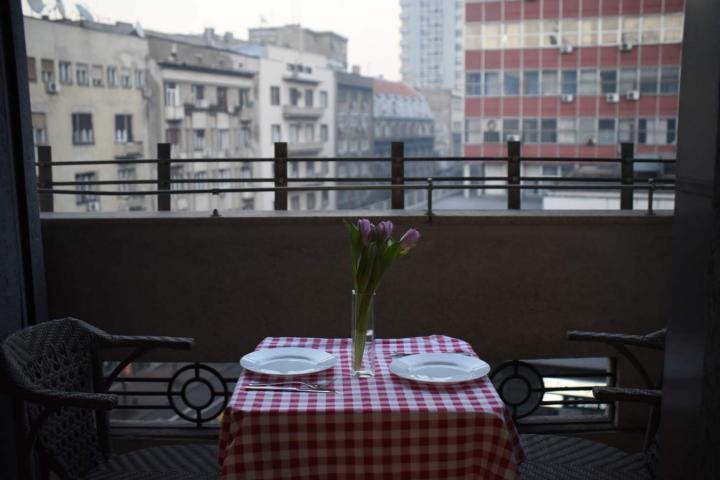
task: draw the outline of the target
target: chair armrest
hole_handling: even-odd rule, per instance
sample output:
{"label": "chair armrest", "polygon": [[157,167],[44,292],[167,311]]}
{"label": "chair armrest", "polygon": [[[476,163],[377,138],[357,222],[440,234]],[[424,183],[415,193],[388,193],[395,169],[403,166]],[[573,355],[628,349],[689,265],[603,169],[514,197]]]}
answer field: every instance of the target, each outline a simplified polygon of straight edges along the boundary
{"label": "chair armrest", "polygon": [[18,397],[28,402],[40,404],[51,407],[73,407],[90,409],[95,410],[112,410],[117,404],[119,398],[115,395],[111,394],[88,392],[71,392],[40,388],[41,389],[17,388]]}
{"label": "chair armrest", "polygon": [[190,350],[194,342],[194,338],[182,337],[156,336],[138,336],[116,335],[110,335],[108,341],[107,347],[116,348],[132,347],[145,349],[160,348],[164,348],[182,350]]}
{"label": "chair armrest", "polygon": [[604,343],[615,346],[634,346],[660,350],[664,350],[665,329],[645,335],[630,335],[626,334],[580,331],[572,330],[567,332],[567,339],[573,341],[587,341]]}
{"label": "chair armrest", "polygon": [[595,387],[592,391],[595,398],[602,401],[614,402],[615,401],[627,401],[645,403],[654,406],[660,405],[661,401],[661,391],[653,389],[621,388],[623,387]]}

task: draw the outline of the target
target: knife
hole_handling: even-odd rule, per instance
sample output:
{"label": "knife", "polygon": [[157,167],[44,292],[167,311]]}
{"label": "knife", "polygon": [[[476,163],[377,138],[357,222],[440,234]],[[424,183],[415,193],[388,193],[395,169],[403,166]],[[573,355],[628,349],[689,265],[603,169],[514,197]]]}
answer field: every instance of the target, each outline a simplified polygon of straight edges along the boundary
{"label": "knife", "polygon": [[297,392],[320,393],[333,393],[335,390],[327,389],[323,389],[305,388],[285,386],[267,386],[247,385],[243,388],[250,391],[267,391],[290,392]]}

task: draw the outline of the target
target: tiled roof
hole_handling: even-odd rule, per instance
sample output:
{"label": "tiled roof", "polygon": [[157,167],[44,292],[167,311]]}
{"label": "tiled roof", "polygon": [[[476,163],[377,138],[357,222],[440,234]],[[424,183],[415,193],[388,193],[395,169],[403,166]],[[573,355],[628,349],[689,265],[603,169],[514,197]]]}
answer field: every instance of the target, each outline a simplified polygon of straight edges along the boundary
{"label": "tiled roof", "polygon": [[422,97],[419,93],[410,86],[402,82],[394,82],[378,79],[374,79],[374,92],[377,93],[413,97]]}

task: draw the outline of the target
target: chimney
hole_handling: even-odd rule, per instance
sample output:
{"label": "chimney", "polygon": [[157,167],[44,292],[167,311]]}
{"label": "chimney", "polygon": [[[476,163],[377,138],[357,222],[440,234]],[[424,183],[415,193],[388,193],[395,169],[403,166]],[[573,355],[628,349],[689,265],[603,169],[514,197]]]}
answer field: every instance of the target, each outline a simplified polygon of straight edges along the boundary
{"label": "chimney", "polygon": [[225,32],[224,37],[224,41],[227,42],[231,42],[234,40],[234,36],[232,32],[228,31],[229,32]]}
{"label": "chimney", "polygon": [[203,36],[206,44],[208,46],[213,46],[215,38],[215,35],[214,28],[205,28]]}
{"label": "chimney", "polygon": [[361,69],[360,65],[353,65],[351,68],[352,73],[358,75],[360,75],[361,71]]}

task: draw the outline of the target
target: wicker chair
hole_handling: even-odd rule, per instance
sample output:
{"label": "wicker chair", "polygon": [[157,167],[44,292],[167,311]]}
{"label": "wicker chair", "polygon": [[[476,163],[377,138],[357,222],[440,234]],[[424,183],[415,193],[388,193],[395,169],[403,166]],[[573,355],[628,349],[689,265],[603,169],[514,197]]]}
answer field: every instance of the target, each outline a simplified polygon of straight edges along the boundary
{"label": "wicker chair", "polygon": [[610,402],[626,401],[643,403],[650,406],[650,412],[643,451],[636,454],[630,454],[602,443],[584,439],[554,435],[525,434],[521,437],[527,457],[521,467],[522,478],[529,480],[641,480],[655,478],[657,436],[661,399],[660,382],[654,382],[645,368],[628,347],[632,346],[663,351],[666,329],[645,335],[630,335],[572,331],[568,332],[568,339],[575,341],[586,341],[601,342],[613,347],[636,369],[645,382],[646,388],[597,387],[593,389],[593,394],[597,399]]}
{"label": "wicker chair", "polygon": [[[152,348],[190,349],[194,340],[189,338],[111,335],[77,319],[67,318],[42,323],[16,332],[7,337],[0,346],[0,365],[6,373],[9,392],[19,399],[27,402],[28,432],[23,448],[27,455],[37,452],[42,472],[54,472],[62,479],[136,479],[145,480],[168,479],[212,479],[220,477],[214,446],[200,444],[154,447],[116,456],[110,456],[109,427],[107,414],[117,403],[117,396],[106,393],[111,383],[128,364]],[[99,355],[100,351],[112,348],[133,348],[132,352],[118,366],[108,378],[104,380]]]}

